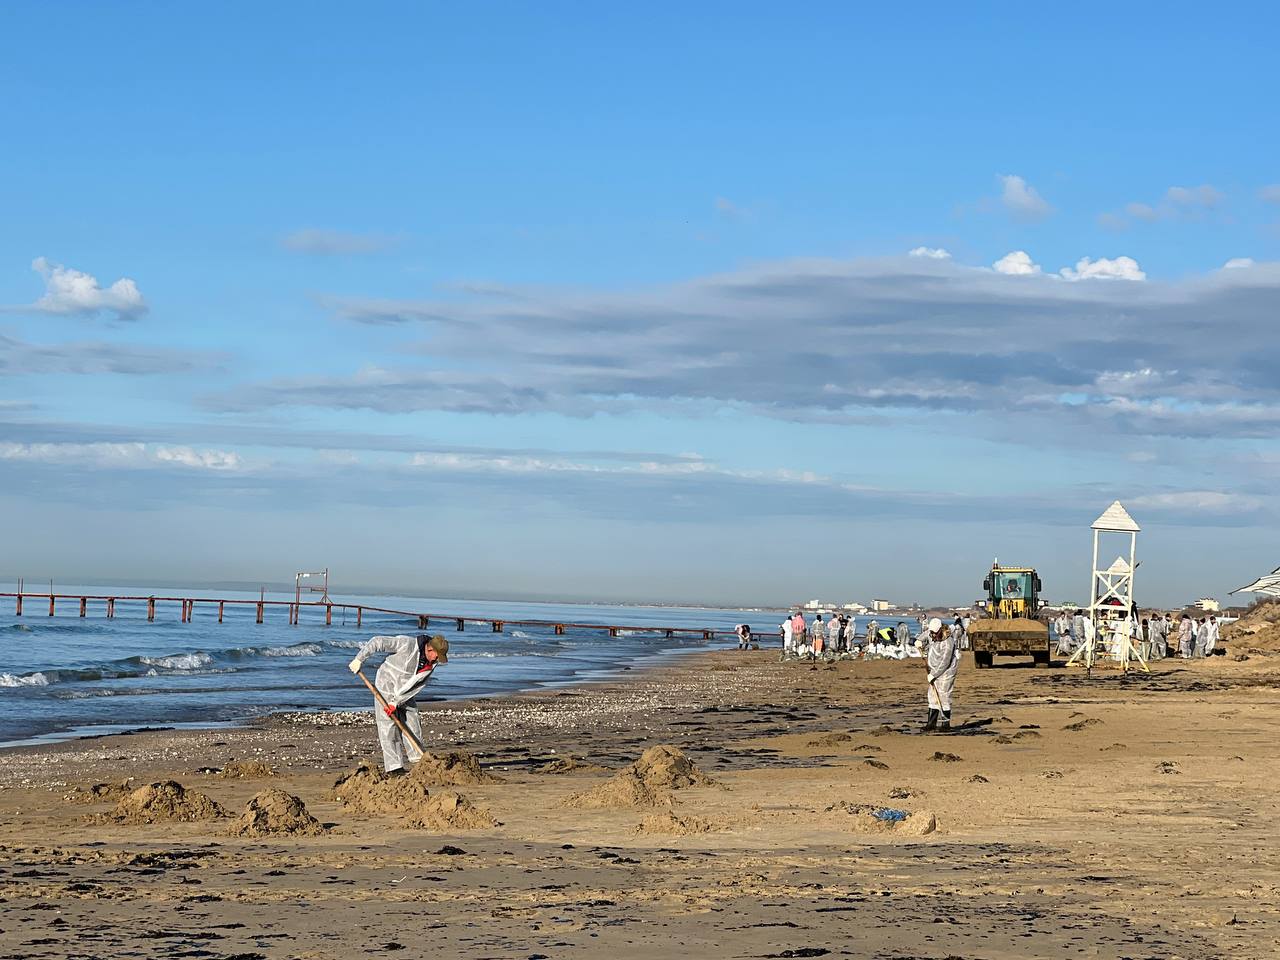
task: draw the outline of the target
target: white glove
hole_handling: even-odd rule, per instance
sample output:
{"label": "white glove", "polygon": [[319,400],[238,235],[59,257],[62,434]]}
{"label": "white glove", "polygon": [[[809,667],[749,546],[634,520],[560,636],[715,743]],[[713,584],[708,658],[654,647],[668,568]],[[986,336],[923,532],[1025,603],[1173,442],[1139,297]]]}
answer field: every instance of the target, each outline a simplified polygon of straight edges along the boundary
{"label": "white glove", "polygon": [[354,674],[359,673],[362,667],[362,661],[358,658],[354,658],[349,664],[350,671]]}

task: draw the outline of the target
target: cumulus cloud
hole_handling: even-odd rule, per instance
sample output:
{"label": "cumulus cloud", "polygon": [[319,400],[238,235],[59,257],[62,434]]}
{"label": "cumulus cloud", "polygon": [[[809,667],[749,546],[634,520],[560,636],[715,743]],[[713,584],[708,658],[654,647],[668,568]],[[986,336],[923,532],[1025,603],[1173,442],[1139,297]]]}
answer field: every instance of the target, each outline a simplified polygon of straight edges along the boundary
{"label": "cumulus cloud", "polygon": [[1009,174],[999,176],[1002,186],[1001,202],[1015,219],[1027,221],[1043,220],[1053,212],[1051,205],[1021,176]]}
{"label": "cumulus cloud", "polygon": [[1133,281],[1146,281],[1146,275],[1135,260],[1126,256],[1120,256],[1113,259],[1103,258],[1092,260],[1088,257],[1081,258],[1074,268],[1063,268],[1059,273],[1066,279],[1074,281],[1092,279],[1121,279]]}
{"label": "cumulus cloud", "polygon": [[993,267],[996,271],[1007,275],[1026,276],[1041,274],[1041,266],[1033,262],[1029,254],[1024,251],[1012,251],[994,263]]}
{"label": "cumulus cloud", "polygon": [[941,260],[946,260],[951,258],[950,252],[944,248],[931,248],[923,246],[918,246],[909,251],[909,256]]}
{"label": "cumulus cloud", "polygon": [[1242,257],[1238,258],[1232,258],[1225,262],[1221,269],[1245,269],[1255,265],[1255,260],[1247,257]]}
{"label": "cumulus cloud", "polygon": [[148,306],[135,282],[128,278],[121,278],[104,288],[93,275],[48,261],[45,257],[36,257],[31,266],[45,280],[46,292],[30,308],[37,311],[55,314],[92,316],[98,314],[110,314],[123,319],[133,319],[146,313]]}
{"label": "cumulus cloud", "polygon": [[400,238],[382,234],[366,234],[319,228],[305,228],[294,231],[281,239],[282,248],[293,252],[321,256],[358,255],[380,253],[390,250],[399,243]]}

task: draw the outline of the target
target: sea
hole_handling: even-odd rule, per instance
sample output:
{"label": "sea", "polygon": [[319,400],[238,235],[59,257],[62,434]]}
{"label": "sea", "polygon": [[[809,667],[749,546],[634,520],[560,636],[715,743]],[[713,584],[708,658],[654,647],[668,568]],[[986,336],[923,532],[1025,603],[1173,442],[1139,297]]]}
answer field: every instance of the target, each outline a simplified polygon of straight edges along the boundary
{"label": "sea", "polygon": [[[257,624],[254,604],[227,604],[220,624],[215,602],[196,602],[191,622],[182,622],[179,602],[157,601],[155,620],[148,622],[145,601],[117,601],[114,618],[107,619],[104,600],[89,601],[86,618],[79,617],[79,600],[61,600],[50,618],[47,601],[27,596],[21,618],[11,597],[0,598],[0,745],[9,746],[159,727],[201,727],[241,724],[274,711],[371,709],[371,695],[346,666],[360,646],[375,634],[419,633],[416,618],[366,612],[358,628],[353,611],[334,610],[332,625],[325,625],[323,609],[303,607],[298,625],[290,625],[287,606],[266,606],[264,623]],[[619,634],[570,626],[559,636],[552,627],[510,626],[496,634],[488,624],[468,623],[460,633],[452,619],[432,620],[427,632],[444,634],[450,641],[449,663],[429,683],[425,699],[457,699],[557,686],[610,677],[650,660],[680,653],[737,646],[732,636],[705,640],[698,634],[668,637],[652,628],[679,627],[727,631],[743,621],[776,647],[783,610],[588,604],[333,594],[332,601],[440,616],[623,626]],[[136,586],[54,586],[58,595],[138,596]],[[172,590],[157,595],[257,600],[259,592]],[[266,600],[292,601],[293,593],[266,593]]]}

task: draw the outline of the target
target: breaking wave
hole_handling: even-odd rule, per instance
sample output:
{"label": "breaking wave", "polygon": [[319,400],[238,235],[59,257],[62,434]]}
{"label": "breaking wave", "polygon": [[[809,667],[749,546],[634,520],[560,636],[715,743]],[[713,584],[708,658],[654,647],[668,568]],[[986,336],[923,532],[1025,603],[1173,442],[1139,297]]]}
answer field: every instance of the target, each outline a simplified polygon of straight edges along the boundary
{"label": "breaking wave", "polygon": [[195,652],[157,657],[143,656],[136,658],[140,663],[156,668],[175,670],[191,670],[212,665],[214,661],[212,656],[203,652]]}
{"label": "breaking wave", "polygon": [[35,672],[27,675],[17,675],[9,673],[0,674],[0,687],[46,686],[51,682],[44,672]]}

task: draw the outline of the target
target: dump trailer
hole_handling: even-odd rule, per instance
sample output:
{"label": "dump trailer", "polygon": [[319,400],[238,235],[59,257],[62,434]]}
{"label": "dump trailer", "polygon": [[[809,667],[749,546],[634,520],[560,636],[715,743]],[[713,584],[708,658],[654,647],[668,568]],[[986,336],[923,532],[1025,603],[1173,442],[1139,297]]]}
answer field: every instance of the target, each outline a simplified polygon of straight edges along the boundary
{"label": "dump trailer", "polygon": [[987,595],[987,614],[970,622],[969,635],[977,667],[991,667],[996,655],[1030,656],[1037,666],[1048,666],[1051,658],[1050,636],[1047,624],[1036,618],[1040,603],[1041,582],[1034,568],[993,565],[983,585]]}

